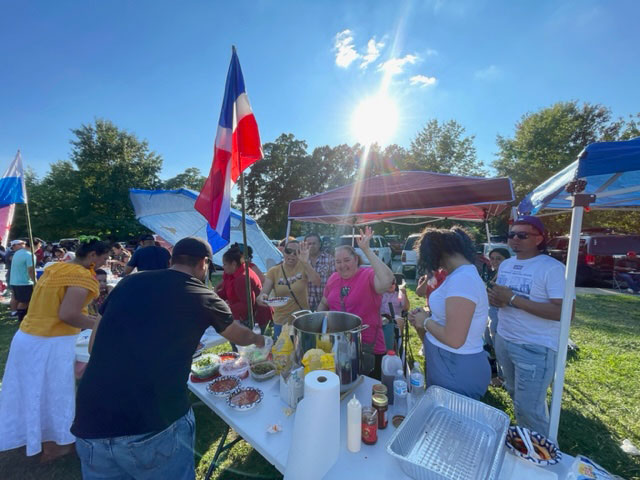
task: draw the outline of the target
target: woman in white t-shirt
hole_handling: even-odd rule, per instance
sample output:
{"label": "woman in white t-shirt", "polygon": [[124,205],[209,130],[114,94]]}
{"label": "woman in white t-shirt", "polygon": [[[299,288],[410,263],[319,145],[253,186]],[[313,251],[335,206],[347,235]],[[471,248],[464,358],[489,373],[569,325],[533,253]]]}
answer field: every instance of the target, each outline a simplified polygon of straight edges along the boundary
{"label": "woman in white t-shirt", "polygon": [[416,245],[418,252],[418,265],[429,271],[436,271],[441,267],[448,272],[447,278],[431,295],[429,301],[431,316],[423,309],[416,309],[410,313],[410,320],[419,331],[425,331],[426,384],[440,386],[478,400],[485,394],[491,378],[491,371],[486,352],[483,348],[483,334],[487,324],[488,308],[488,299],[485,286],[474,264],[475,254],[472,241],[462,228],[455,227],[451,229],[425,229]]}

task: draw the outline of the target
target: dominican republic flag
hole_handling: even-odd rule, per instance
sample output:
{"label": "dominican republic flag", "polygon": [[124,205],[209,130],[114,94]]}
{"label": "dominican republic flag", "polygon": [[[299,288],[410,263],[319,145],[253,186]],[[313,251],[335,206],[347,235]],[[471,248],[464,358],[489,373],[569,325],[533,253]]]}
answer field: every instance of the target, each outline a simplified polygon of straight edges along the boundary
{"label": "dominican republic flag", "polygon": [[18,151],[13,161],[12,161],[2,177],[0,177],[0,207],[18,203],[26,203],[27,199],[22,162],[20,150]]}
{"label": "dominican republic flag", "polygon": [[243,171],[263,157],[258,127],[249,102],[238,57],[234,46],[226,81],[225,92],[215,142],[213,161],[209,175],[195,203],[195,209],[208,220],[208,240],[214,253],[225,247],[230,241],[230,196],[232,188]]}

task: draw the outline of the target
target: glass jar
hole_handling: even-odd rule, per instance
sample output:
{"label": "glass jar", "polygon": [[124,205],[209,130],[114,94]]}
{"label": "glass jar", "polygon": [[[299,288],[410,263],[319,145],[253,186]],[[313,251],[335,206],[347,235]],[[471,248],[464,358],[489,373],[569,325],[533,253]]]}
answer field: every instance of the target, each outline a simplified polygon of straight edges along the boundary
{"label": "glass jar", "polygon": [[387,414],[388,406],[388,400],[387,395],[377,394],[372,396],[372,407],[377,410],[378,420],[378,429],[386,429],[388,422]]}
{"label": "glass jar", "polygon": [[375,395],[379,394],[386,395],[387,393],[387,386],[381,383],[379,384],[374,384],[372,387],[372,396]]}
{"label": "glass jar", "polygon": [[378,417],[376,408],[371,407],[362,407],[362,442],[368,445],[374,445],[377,441]]}

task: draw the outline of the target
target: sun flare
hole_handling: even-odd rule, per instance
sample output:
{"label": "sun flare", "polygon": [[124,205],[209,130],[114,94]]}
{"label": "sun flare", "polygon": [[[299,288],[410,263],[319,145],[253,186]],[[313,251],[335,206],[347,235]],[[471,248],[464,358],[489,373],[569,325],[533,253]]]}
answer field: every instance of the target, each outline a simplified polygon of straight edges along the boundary
{"label": "sun flare", "polygon": [[395,103],[388,95],[381,94],[365,98],[356,108],[353,114],[351,122],[351,129],[356,141],[364,145],[370,145],[376,142],[381,145],[385,144],[394,136],[398,122],[398,111]]}

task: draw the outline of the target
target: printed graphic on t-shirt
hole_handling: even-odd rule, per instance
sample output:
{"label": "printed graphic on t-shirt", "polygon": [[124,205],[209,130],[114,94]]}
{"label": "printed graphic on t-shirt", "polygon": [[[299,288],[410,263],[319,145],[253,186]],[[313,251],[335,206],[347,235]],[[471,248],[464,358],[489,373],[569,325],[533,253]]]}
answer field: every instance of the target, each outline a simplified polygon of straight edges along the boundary
{"label": "printed graphic on t-shirt", "polygon": [[[290,277],[288,277],[288,281],[290,285],[294,284],[298,281],[303,279],[303,273],[299,273],[294,276]],[[278,285],[287,285],[287,282],[284,277],[280,277],[278,281]]]}
{"label": "printed graphic on t-shirt", "polygon": [[516,293],[529,299],[531,291],[531,287],[533,282],[533,272],[521,271],[522,266],[518,265],[514,265],[514,268],[510,271],[506,271],[499,273],[497,283],[499,285],[506,286]]}

